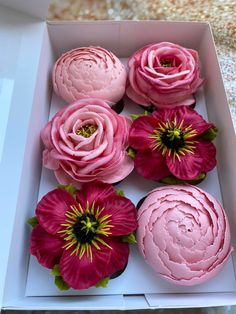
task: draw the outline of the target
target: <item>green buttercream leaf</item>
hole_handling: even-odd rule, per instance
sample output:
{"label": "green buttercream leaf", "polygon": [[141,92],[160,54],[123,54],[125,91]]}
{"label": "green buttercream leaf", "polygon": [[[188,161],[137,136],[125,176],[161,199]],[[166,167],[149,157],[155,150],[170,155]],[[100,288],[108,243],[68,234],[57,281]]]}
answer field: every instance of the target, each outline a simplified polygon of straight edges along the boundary
{"label": "green buttercream leaf", "polygon": [[77,189],[76,188],[76,187],[71,184],[67,185],[60,185],[62,184],[58,185],[58,188],[65,190],[71,194],[73,197]]}
{"label": "green buttercream leaf", "polygon": [[70,287],[66,284],[61,276],[55,276],[55,278],[54,282],[57,287],[60,291],[65,291],[70,289]]}
{"label": "green buttercream leaf", "polygon": [[123,236],[122,237],[122,241],[130,244],[134,244],[137,243],[136,238],[134,233],[131,233],[131,234]]}
{"label": "green buttercream leaf", "polygon": [[124,191],[122,189],[118,189],[117,191],[116,189],[116,194],[120,196],[124,196]]}
{"label": "green buttercream leaf", "polygon": [[98,287],[107,288],[108,283],[110,279],[110,277],[107,277],[103,279],[96,284],[95,287],[98,288]]}
{"label": "green buttercream leaf", "polygon": [[198,177],[192,180],[182,180],[177,178],[173,176],[172,175],[165,178],[159,181],[162,183],[169,184],[167,185],[183,184],[185,183],[195,185],[200,183],[205,179],[206,175],[206,173],[201,173]]}
{"label": "green buttercream leaf", "polygon": [[128,156],[134,159],[136,155],[135,149],[134,151],[130,146],[128,149]]}
{"label": "green buttercream leaf", "polygon": [[60,265],[56,264],[51,271],[50,274],[54,276],[60,276],[60,271],[59,266]]}
{"label": "green buttercream leaf", "polygon": [[32,217],[27,220],[27,223],[33,227],[34,227],[38,224],[38,220],[37,220],[36,216]]}
{"label": "green buttercream leaf", "polygon": [[148,115],[148,111],[143,112],[145,113],[139,114],[130,114],[130,116],[133,121],[138,118],[142,116],[147,116]]}
{"label": "green buttercream leaf", "polygon": [[206,131],[202,134],[202,138],[206,140],[210,141],[214,140],[218,133],[218,129],[215,127],[213,128],[211,128]]}

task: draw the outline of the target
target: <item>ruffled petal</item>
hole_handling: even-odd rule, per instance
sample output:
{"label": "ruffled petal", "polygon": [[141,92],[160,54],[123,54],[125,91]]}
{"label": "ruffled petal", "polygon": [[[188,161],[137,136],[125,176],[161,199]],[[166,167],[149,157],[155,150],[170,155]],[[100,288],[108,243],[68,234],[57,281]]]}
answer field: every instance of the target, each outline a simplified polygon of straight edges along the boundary
{"label": "ruffled petal", "polygon": [[62,245],[63,247],[64,242],[63,240],[46,232],[40,225],[36,225],[33,229],[31,234],[30,243],[30,253],[37,258],[38,262],[45,267],[50,269],[54,267],[55,265],[59,263],[61,257],[63,252]]}
{"label": "ruffled petal", "polygon": [[65,212],[69,210],[72,205],[79,206],[75,200],[70,193],[64,190],[60,189],[55,189],[45,195],[38,204],[36,210],[36,216],[41,226],[49,233],[54,235],[64,228],[60,225],[66,222]]}
{"label": "ruffled petal", "polygon": [[127,235],[135,231],[137,227],[137,212],[135,207],[133,203],[128,199],[122,196],[115,195],[108,198],[100,204],[105,208],[102,212],[99,218],[104,217],[102,216],[111,215],[108,219],[112,221],[109,224],[113,226],[111,229],[112,236]]}
{"label": "ruffled petal", "polygon": [[158,121],[151,116],[142,116],[136,119],[135,119],[131,127],[129,136],[129,140],[130,146],[134,148],[135,149],[144,149],[151,148],[153,145],[153,141],[150,137],[153,133],[155,129],[156,128],[157,128]]}
{"label": "ruffled petal", "polygon": [[139,151],[136,155],[135,160],[135,167],[138,173],[142,176],[147,179],[154,180],[160,180],[170,175],[171,173],[168,168],[166,164],[166,160],[159,151],[153,151],[149,149],[143,151]]}
{"label": "ruffled petal", "polygon": [[211,128],[214,128],[214,125],[205,121],[202,116],[193,109],[185,106],[182,106],[177,108],[179,109],[174,111],[178,122],[181,123],[182,120],[184,120],[184,126],[187,127],[190,125],[191,125],[194,130],[196,130],[198,136],[206,131]]}
{"label": "ruffled petal", "polygon": [[210,142],[202,139],[198,139],[198,141],[196,144],[196,149],[203,160],[203,172],[208,172],[212,170],[216,165],[216,149],[213,143]]}
{"label": "ruffled petal", "polygon": [[117,271],[124,268],[128,261],[129,248],[127,244],[121,242],[114,238],[104,239],[111,248],[99,244],[101,250],[97,250],[93,245],[92,248],[92,261],[85,253],[81,259],[75,254],[71,255],[73,248],[64,251],[63,255],[60,262],[60,269],[61,275],[64,281],[71,287],[75,289],[86,289],[94,285],[106,277],[110,276]]}
{"label": "ruffled petal", "polygon": [[112,185],[106,184],[99,182],[95,181],[97,182],[93,182],[86,184],[84,184],[80,190],[76,192],[76,199],[82,206],[86,206],[86,203],[92,204],[94,202],[100,202],[113,195],[116,195],[115,191]]}
{"label": "ruffled petal", "polygon": [[184,156],[180,155],[180,160],[177,158],[174,159],[172,155],[168,156],[167,154],[166,159],[167,165],[171,173],[176,177],[183,180],[191,180],[196,178],[200,175],[204,168],[203,163],[203,158],[196,152],[194,152],[194,154],[189,153],[185,153],[185,155]]}

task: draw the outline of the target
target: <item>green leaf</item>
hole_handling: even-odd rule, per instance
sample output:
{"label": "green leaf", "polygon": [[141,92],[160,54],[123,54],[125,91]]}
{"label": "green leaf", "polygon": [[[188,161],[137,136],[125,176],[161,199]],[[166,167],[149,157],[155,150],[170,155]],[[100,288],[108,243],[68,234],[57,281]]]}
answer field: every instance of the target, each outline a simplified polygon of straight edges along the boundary
{"label": "green leaf", "polygon": [[27,223],[33,227],[34,227],[38,224],[38,220],[37,220],[36,216],[32,217],[27,220]]}
{"label": "green leaf", "polygon": [[128,149],[128,156],[134,159],[136,155],[135,149],[134,151],[130,146]]}
{"label": "green leaf", "polygon": [[165,178],[159,181],[162,183],[164,183],[170,185],[179,184],[183,184],[185,183],[195,185],[200,183],[205,179],[206,175],[206,173],[201,173],[198,177],[192,180],[182,180],[177,178],[173,176],[172,175]]}
{"label": "green leaf", "polygon": [[58,264],[56,264],[51,271],[50,274],[54,276],[60,276],[60,269]]}
{"label": "green leaf", "polygon": [[122,241],[130,244],[134,244],[137,243],[136,238],[134,233],[131,233],[131,234],[123,236],[122,237]]}
{"label": "green leaf", "polygon": [[133,121],[138,118],[142,116],[147,116],[148,115],[148,111],[146,111],[142,114],[130,114],[130,116]]}
{"label": "green leaf", "polygon": [[124,196],[124,191],[122,189],[118,189],[117,191],[116,189],[116,194],[120,196]]}
{"label": "green leaf", "polygon": [[107,285],[110,279],[110,277],[107,277],[103,279],[96,284],[95,287],[98,288],[98,287],[107,288]]}
{"label": "green leaf", "polygon": [[73,197],[77,189],[76,188],[76,187],[71,184],[67,185],[60,185],[62,184],[58,185],[58,188],[65,190],[71,194]]}
{"label": "green leaf", "polygon": [[66,284],[61,276],[55,276],[55,278],[54,282],[57,287],[60,291],[65,291],[70,289],[70,287]]}
{"label": "green leaf", "polygon": [[202,135],[203,139],[210,141],[214,140],[218,133],[218,129],[216,127],[212,127],[214,128],[211,128],[205,131]]}

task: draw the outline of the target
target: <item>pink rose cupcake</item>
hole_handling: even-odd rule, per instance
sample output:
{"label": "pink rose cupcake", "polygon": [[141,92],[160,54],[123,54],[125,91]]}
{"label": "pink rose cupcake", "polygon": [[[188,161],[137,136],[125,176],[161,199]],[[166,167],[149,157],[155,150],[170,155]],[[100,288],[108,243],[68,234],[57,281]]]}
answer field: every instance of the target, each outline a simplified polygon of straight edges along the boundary
{"label": "pink rose cupcake", "polygon": [[44,128],[41,133],[41,135],[45,148],[43,155],[43,165],[47,168],[53,170],[58,181],[62,184],[68,184],[72,183],[77,186],[82,182],[88,182],[96,180],[107,183],[115,183],[125,178],[133,169],[133,160],[128,155],[126,150],[128,146],[128,137],[131,121],[125,117],[118,114],[110,108],[108,104],[101,100],[97,99],[82,99],[60,110]]}
{"label": "pink rose cupcake", "polygon": [[138,216],[138,223],[137,238],[139,250],[148,264],[164,279],[174,284],[190,286],[203,283],[217,275],[224,266],[232,251],[229,223],[223,208],[211,195],[196,187],[188,185],[171,186],[158,188],[150,192],[139,209]]}
{"label": "pink rose cupcake", "polygon": [[151,44],[144,47],[135,52],[130,58],[128,63],[129,69],[128,80],[128,84],[126,92],[129,98],[130,98],[135,102],[144,106],[154,105],[156,107],[162,107],[166,108],[181,105],[191,105],[195,103],[195,98],[192,96],[201,85],[203,81],[200,77],[199,62],[198,53],[194,50],[185,48],[173,43],[165,42],[155,44]]}
{"label": "pink rose cupcake", "polygon": [[53,82],[53,86],[55,93],[64,99],[68,103],[85,98],[97,98],[105,101],[112,105],[118,102],[123,97],[125,90],[127,74],[124,66],[114,54],[100,47],[80,47],[67,52],[58,59],[54,66],[52,77]]}

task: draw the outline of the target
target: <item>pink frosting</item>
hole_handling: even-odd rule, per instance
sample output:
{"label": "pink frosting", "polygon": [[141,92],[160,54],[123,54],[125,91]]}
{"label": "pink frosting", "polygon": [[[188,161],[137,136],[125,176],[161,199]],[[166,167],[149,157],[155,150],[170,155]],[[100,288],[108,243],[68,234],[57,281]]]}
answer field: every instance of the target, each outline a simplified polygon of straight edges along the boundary
{"label": "pink frosting", "polygon": [[216,275],[222,268],[232,251],[229,224],[223,208],[211,195],[196,187],[188,185],[171,186],[158,188],[150,192],[140,208],[138,214],[138,222],[137,239],[139,249],[148,264],[165,279],[172,283],[189,286],[202,283]]}
{"label": "pink frosting", "polygon": [[[43,155],[43,165],[48,168],[54,171],[58,181],[62,184],[67,184],[72,183],[78,187],[78,182],[87,182],[96,180],[107,183],[114,183],[123,179],[133,170],[133,160],[127,154],[126,150],[128,146],[128,137],[131,121],[125,117],[118,114],[110,108],[108,104],[101,100],[97,99],[84,99],[67,106],[58,112],[53,118],[42,130],[41,135],[45,148]],[[83,126],[93,125],[97,129],[88,138],[78,134],[78,132]]]}
{"label": "pink frosting", "polygon": [[117,57],[112,53],[100,47],[80,47],[67,52],[58,59],[54,66],[52,77],[54,90],[56,94],[62,97],[66,102],[70,103],[80,99],[93,97],[101,99],[112,104],[117,102],[124,96],[127,75],[125,68]]}
{"label": "pink frosting", "polygon": [[203,81],[199,76],[199,60],[198,53],[194,50],[185,48],[178,45],[167,42],[163,42],[156,44],[151,44],[144,47],[135,52],[130,58],[128,63],[129,67],[128,83],[126,93],[132,100],[139,104],[148,106],[152,104],[158,107],[164,107],[164,108],[181,105],[189,105],[194,104],[195,100],[192,94],[199,88]]}

